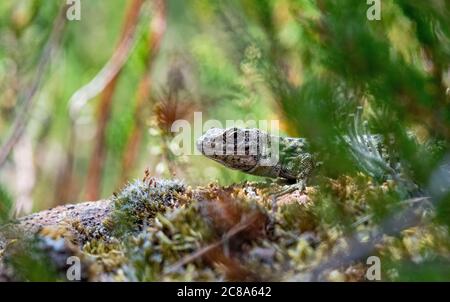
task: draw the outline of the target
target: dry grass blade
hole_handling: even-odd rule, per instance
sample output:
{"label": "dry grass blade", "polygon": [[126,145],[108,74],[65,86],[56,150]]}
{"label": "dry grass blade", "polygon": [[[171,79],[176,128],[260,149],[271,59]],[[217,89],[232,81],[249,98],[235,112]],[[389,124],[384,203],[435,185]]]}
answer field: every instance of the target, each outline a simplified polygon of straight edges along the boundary
{"label": "dry grass blade", "polygon": [[106,156],[106,130],[112,107],[112,103],[118,77],[135,43],[136,37],[136,32],[144,2],[144,0],[131,0],[128,9],[126,13],[121,36],[119,43],[113,55],[105,68],[109,67],[108,74],[101,74],[105,69],[101,71],[97,77],[79,91],[86,90],[80,94],[80,98],[76,100],[74,104],[83,105],[89,98],[84,98],[83,93],[99,92],[102,91],[99,109],[98,126],[92,155],[89,167],[86,188],[86,199],[91,200],[99,199],[103,167]]}
{"label": "dry grass blade", "polygon": [[124,27],[125,29],[120,40],[119,44],[111,57],[104,67],[100,71],[90,82],[79,89],[72,95],[69,101],[69,110],[72,120],[76,120],[80,111],[86,104],[90,100],[103,91],[104,91],[107,86],[118,74],[125,64],[135,45],[136,37],[136,26],[137,28],[139,13],[140,9],[145,0],[136,0],[130,6],[130,12]]}

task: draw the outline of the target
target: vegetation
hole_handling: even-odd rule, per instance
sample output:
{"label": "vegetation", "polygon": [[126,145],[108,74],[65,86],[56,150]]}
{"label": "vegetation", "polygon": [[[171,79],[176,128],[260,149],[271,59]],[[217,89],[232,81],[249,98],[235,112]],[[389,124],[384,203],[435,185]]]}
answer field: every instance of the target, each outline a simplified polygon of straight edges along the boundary
{"label": "vegetation", "polygon": [[[83,280],[308,280],[365,281],[368,256],[380,256],[383,280],[403,281],[449,280],[450,172],[450,4],[445,0],[421,1],[383,1],[380,20],[368,20],[366,1],[308,0],[220,1],[111,0],[109,5],[81,0],[81,21],[67,20],[66,8],[56,1],[22,0],[0,2],[0,222],[5,222],[0,232],[0,280],[65,280],[65,256],[76,255],[82,260]],[[298,191],[278,198],[275,208],[271,195],[282,187],[279,183],[230,170],[198,155],[177,155],[181,147],[174,143],[173,122],[183,119],[194,125],[194,112],[202,112],[202,120],[243,121],[278,120],[281,135],[306,138],[321,162],[304,193]],[[17,218],[59,205],[103,198],[105,217],[94,217],[92,225],[73,218],[30,232],[16,229],[26,221]],[[370,132],[383,138],[383,151],[366,147],[357,138]]]}

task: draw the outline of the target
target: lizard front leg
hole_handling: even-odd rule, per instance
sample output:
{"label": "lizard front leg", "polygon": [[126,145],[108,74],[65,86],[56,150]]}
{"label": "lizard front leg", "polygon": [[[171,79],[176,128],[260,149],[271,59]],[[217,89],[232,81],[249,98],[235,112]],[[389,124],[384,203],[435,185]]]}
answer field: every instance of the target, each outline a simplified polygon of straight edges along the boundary
{"label": "lizard front leg", "polygon": [[277,192],[272,194],[275,198],[281,197],[282,196],[293,192],[297,190],[299,190],[301,194],[302,193],[306,190],[307,177],[303,177],[303,178],[297,180],[297,182],[293,184],[288,185],[287,187]]}
{"label": "lizard front leg", "polygon": [[296,183],[289,185],[285,188],[277,192],[272,194],[272,208],[276,210],[276,202],[278,198],[284,195],[289,194],[297,190],[299,190],[301,194],[306,190],[306,186],[308,179],[312,172],[314,168],[314,161],[313,157],[309,154],[304,153],[300,156],[290,159],[289,165],[286,165],[286,168],[290,169],[291,174],[293,171],[296,175]]}
{"label": "lizard front leg", "polygon": [[301,179],[303,180],[300,180],[294,184],[289,185],[285,188],[277,192],[273,193],[271,197],[272,201],[272,210],[276,212],[277,204],[277,199],[282,196],[288,194],[292,193],[298,190],[299,190],[301,194],[306,188],[306,179]]}

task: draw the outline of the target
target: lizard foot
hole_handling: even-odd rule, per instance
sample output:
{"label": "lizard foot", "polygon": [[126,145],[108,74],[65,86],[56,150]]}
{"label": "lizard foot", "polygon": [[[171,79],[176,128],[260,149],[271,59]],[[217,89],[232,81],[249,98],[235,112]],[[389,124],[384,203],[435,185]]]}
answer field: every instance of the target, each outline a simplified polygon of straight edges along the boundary
{"label": "lizard foot", "polygon": [[275,212],[277,208],[277,199],[282,196],[288,194],[289,194],[297,190],[299,190],[301,194],[302,193],[305,191],[306,187],[305,182],[306,184],[306,180],[299,180],[297,183],[290,185],[286,188],[278,192],[272,194],[272,211],[274,211]]}

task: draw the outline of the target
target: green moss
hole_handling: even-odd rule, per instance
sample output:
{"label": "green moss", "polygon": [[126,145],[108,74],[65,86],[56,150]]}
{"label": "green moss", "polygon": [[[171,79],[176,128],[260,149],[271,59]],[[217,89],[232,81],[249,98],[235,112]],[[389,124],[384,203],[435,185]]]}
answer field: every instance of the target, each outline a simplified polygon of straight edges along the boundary
{"label": "green moss", "polygon": [[10,195],[2,185],[0,183],[0,224],[7,222],[7,221],[10,217],[11,211],[11,209],[13,205],[13,201]]}
{"label": "green moss", "polygon": [[127,185],[120,193],[113,195],[113,201],[114,209],[111,215],[104,222],[105,227],[111,231],[115,235],[120,236],[129,231],[136,231],[146,223],[149,218],[153,218],[158,212],[163,212],[170,208],[177,206],[177,202],[175,196],[184,192],[185,188],[182,182],[178,180],[167,180],[151,179],[148,183],[141,180],[137,180]]}
{"label": "green moss", "polygon": [[[388,184],[377,185],[368,176],[358,175],[354,177],[341,177],[337,179],[323,179],[316,188],[308,188],[308,194],[285,196],[276,213],[271,210],[271,191],[264,185],[255,183],[237,184],[227,187],[214,184],[193,190],[184,186],[180,181],[155,179],[133,181],[113,197],[113,210],[100,227],[103,230],[93,232],[80,226],[74,221],[69,225],[84,238],[79,244],[67,245],[70,233],[64,227],[40,232],[40,244],[27,248],[20,248],[17,253],[8,258],[13,267],[29,266],[32,261],[50,262],[54,268],[46,280],[62,280],[65,271],[64,260],[67,255],[79,255],[86,270],[83,275],[84,280],[133,281],[215,281],[222,280],[271,281],[308,280],[311,270],[337,252],[347,248],[341,237],[356,231],[368,234],[380,217],[388,214],[396,203],[395,187]],[[406,230],[397,236],[384,239],[374,252],[398,271],[403,270],[398,265],[433,260],[447,255],[450,245],[447,228],[437,225],[431,227],[429,218],[423,225]],[[365,265],[364,260],[357,260],[350,266],[337,269],[323,275],[331,280],[360,281],[364,279]],[[42,268],[30,266],[31,271],[17,271],[17,278],[24,280],[34,280]],[[223,241],[234,227],[246,221],[250,217],[258,217],[242,231]],[[355,226],[353,222],[368,216],[366,221]],[[385,272],[383,279],[396,279]],[[32,250],[32,255],[24,251]]]}
{"label": "green moss", "polygon": [[[156,214],[153,225],[147,228],[141,232],[129,238],[127,242],[127,255],[129,262],[125,269],[126,273],[131,280],[150,281],[160,280],[164,277],[174,279],[182,277],[179,275],[184,275],[185,268],[181,268],[179,272],[167,273],[166,269],[183,257],[192,253],[200,248],[210,242],[214,235],[209,224],[205,220],[201,213],[199,205],[196,201],[188,206],[170,210],[163,213]],[[199,266],[196,270],[202,270]]]}
{"label": "green moss", "polygon": [[61,243],[48,238],[44,238],[39,236],[34,236],[29,238],[24,238],[9,245],[5,253],[4,260],[4,265],[10,269],[6,270],[9,274],[8,278],[15,281],[58,281],[63,280],[57,268],[59,260],[54,257],[55,255],[54,251],[61,249]]}
{"label": "green moss", "polygon": [[317,224],[318,220],[311,208],[296,202],[294,203],[288,204],[280,208],[281,220],[280,222],[284,230],[297,230],[302,232],[314,230]]}

